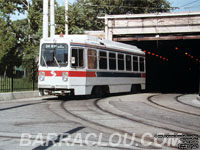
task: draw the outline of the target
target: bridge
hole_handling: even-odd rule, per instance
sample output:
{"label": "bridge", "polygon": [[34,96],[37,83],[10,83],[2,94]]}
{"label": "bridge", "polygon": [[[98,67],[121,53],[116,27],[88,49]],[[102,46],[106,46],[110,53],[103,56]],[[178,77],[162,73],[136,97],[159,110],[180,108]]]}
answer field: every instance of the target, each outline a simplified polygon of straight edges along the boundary
{"label": "bridge", "polygon": [[[137,14],[115,15],[105,15],[105,17],[98,17],[105,20],[105,39],[122,42],[135,45],[140,48],[146,52],[146,56],[147,68],[146,67],[147,75],[146,80],[147,85],[147,89],[151,91],[153,90],[157,91],[170,92],[180,91],[185,92],[198,92],[198,84],[200,80],[199,78],[200,74],[199,70],[200,58],[199,42],[200,36],[200,12],[191,12],[189,13],[169,13],[147,14]],[[162,57],[166,58],[170,61],[163,61]]]}
{"label": "bridge", "polygon": [[138,41],[161,40],[168,40],[191,39],[200,39],[200,12],[193,12],[189,13],[165,13],[159,14],[161,13],[155,14],[138,14],[116,15],[105,15],[105,17],[100,17],[98,18],[105,19],[105,38],[110,40],[119,41],[132,41],[136,40]]}

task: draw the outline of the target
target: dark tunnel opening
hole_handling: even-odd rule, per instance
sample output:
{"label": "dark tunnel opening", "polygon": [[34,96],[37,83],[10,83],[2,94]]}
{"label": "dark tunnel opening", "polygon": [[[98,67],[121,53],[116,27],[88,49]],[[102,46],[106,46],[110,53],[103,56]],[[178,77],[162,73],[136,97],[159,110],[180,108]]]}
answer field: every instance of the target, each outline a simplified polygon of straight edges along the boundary
{"label": "dark tunnel opening", "polygon": [[146,52],[146,72],[147,70],[146,79],[146,88],[147,92],[151,92],[174,93],[198,93],[199,89],[199,79],[200,51],[199,44],[200,46],[200,40],[176,40],[172,41],[144,41],[132,42],[132,44],[137,46]]}

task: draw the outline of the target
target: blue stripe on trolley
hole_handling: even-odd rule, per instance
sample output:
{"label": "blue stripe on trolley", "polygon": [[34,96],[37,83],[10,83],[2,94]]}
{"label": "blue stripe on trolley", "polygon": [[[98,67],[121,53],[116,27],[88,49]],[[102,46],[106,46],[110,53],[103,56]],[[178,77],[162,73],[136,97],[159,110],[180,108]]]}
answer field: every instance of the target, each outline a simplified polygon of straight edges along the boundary
{"label": "blue stripe on trolley", "polygon": [[97,77],[142,77],[142,74],[140,73],[128,73],[114,72],[97,72],[96,75],[97,73]]}

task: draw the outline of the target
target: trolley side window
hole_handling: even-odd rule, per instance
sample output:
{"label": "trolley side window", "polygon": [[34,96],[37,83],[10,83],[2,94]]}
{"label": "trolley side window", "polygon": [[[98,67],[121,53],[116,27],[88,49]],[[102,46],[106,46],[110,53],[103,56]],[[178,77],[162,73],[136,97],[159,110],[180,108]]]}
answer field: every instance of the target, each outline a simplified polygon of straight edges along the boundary
{"label": "trolley side window", "polygon": [[96,50],[88,49],[88,69],[97,69],[97,51]]}
{"label": "trolley side window", "polygon": [[138,71],[138,57],[137,56],[133,56],[133,71]]}
{"label": "trolley side window", "polygon": [[72,58],[71,59],[72,67],[84,67],[84,57],[83,59],[84,53],[84,49],[82,48],[72,48]]}
{"label": "trolley side window", "polygon": [[107,69],[107,53],[103,51],[99,51],[99,69]]}
{"label": "trolley side window", "polygon": [[118,70],[124,70],[124,54],[118,54]]}
{"label": "trolley side window", "polygon": [[109,53],[109,69],[112,70],[116,70],[116,54],[114,53]]}
{"label": "trolley side window", "polygon": [[143,72],[145,71],[145,68],[144,63],[145,65],[144,61],[144,57],[140,57],[140,71]]}
{"label": "trolley side window", "polygon": [[132,70],[131,57],[130,55],[126,55],[126,69],[127,71],[131,71]]}

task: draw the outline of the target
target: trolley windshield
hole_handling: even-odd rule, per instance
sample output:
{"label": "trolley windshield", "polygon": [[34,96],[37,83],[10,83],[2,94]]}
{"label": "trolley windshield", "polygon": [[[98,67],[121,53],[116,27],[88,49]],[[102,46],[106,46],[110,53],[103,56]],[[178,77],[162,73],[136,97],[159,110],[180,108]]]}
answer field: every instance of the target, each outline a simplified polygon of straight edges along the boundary
{"label": "trolley windshield", "polygon": [[40,63],[41,61],[41,66],[43,66],[50,67],[48,66],[55,67],[55,66],[62,67],[66,67],[68,64],[68,48],[67,44],[43,44],[41,50],[41,58]]}

